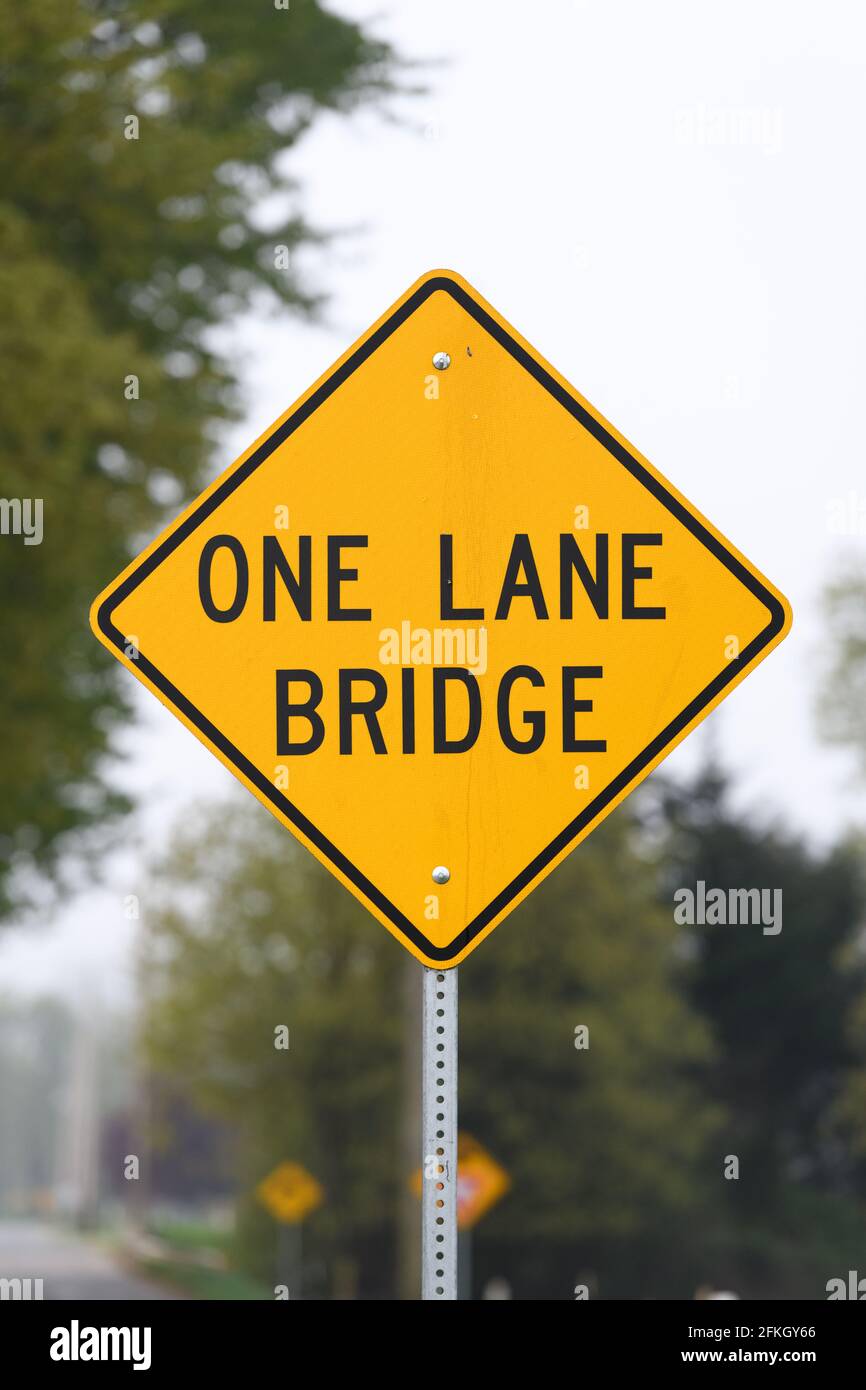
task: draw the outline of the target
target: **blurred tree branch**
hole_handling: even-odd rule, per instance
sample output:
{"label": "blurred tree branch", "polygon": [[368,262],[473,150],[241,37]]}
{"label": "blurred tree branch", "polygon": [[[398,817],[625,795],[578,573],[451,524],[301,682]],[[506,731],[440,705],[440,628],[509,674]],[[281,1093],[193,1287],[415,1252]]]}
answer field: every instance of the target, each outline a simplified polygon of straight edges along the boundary
{"label": "blurred tree branch", "polygon": [[211,329],[265,298],[295,313],[310,314],[319,303],[298,278],[293,252],[316,235],[304,219],[287,163],[294,145],[322,109],[345,112],[394,90],[395,57],[389,47],[313,0],[293,0],[289,10],[222,0],[0,0],[0,491],[6,497],[44,500],[44,540],[25,547],[21,536],[0,536],[3,757],[0,761],[0,917],[10,910],[11,866],[33,865],[49,871],[67,833],[98,824],[124,807],[102,777],[112,727],[129,718],[128,685],[92,640],[86,623],[90,600],[141,543],[208,475],[215,428],[240,408],[235,366],[214,351]]}

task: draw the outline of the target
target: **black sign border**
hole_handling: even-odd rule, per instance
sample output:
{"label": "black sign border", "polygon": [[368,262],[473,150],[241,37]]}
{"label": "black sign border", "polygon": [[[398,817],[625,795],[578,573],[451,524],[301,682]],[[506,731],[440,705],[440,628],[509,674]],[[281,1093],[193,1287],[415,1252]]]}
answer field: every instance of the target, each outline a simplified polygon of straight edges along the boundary
{"label": "black sign border", "polygon": [[606,806],[766,648],[784,627],[786,610],[773,593],[598,421],[458,283],[444,274],[426,280],[236,469],[204,501],[111,592],[98,608],[97,623],[105,638],[123,654],[128,641],[112,622],[112,613],[212,512],[347,380],[432,294],[444,290],[700,541],[770,611],[769,625],[663,730],[446,947],[437,947],[194,706],[140,650],[135,664],[151,683],[333,864],[396,929],[430,959],[445,964],[462,952],[582,831],[600,816]]}

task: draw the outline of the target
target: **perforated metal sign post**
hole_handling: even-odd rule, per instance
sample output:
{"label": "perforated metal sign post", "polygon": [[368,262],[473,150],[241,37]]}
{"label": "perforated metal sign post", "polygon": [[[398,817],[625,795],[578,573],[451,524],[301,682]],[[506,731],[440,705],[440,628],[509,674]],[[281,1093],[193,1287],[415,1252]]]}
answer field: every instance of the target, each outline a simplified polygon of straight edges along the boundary
{"label": "perforated metal sign post", "polygon": [[[351,349],[97,597],[90,616],[96,635],[372,913],[425,967],[447,976],[785,636],[792,618],[784,597],[459,275],[436,270],[418,280]],[[449,1160],[442,1201],[452,1202],[455,1177]]]}
{"label": "perforated metal sign post", "polygon": [[457,1160],[458,972],[456,967],[445,972],[425,968],[423,972],[422,1067],[422,1141],[423,1155],[422,1208],[422,1300],[440,1300],[457,1299],[457,1212],[458,1166]]}

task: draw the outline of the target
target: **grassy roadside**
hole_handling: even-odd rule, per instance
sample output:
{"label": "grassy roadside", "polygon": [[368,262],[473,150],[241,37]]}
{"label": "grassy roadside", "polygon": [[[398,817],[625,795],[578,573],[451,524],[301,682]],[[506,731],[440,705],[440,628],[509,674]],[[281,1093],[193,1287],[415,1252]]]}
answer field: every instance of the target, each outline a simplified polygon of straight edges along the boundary
{"label": "grassy roadside", "polygon": [[272,1288],[231,1267],[229,1256],[231,1233],[202,1223],[190,1222],[163,1221],[152,1224],[142,1245],[127,1250],[127,1257],[141,1275],[171,1288],[187,1297],[199,1300],[228,1301],[272,1301],[274,1296]]}

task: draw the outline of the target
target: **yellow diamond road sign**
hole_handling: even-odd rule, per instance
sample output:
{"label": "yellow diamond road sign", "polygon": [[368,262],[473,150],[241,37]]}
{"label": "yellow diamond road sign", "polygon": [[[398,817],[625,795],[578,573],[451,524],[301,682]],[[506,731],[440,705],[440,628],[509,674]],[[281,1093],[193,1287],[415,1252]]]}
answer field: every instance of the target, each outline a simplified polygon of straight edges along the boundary
{"label": "yellow diamond road sign", "polygon": [[784,597],[458,275],[435,271],[421,278],[342,358],[98,597],[91,616],[96,635],[421,962],[451,967],[463,959],[787,633],[791,615]]}
{"label": "yellow diamond road sign", "polygon": [[295,1224],[301,1222],[305,1216],[320,1206],[324,1200],[324,1192],[317,1180],[301,1165],[293,1162],[283,1162],[258,1184],[256,1193],[259,1200],[275,1219],[285,1224]]}

